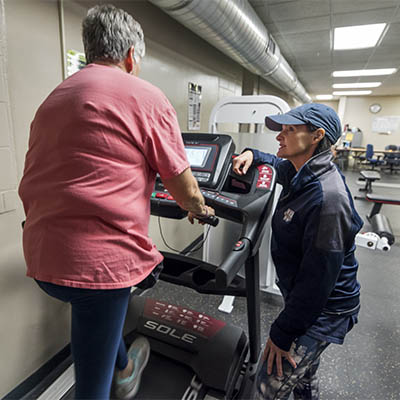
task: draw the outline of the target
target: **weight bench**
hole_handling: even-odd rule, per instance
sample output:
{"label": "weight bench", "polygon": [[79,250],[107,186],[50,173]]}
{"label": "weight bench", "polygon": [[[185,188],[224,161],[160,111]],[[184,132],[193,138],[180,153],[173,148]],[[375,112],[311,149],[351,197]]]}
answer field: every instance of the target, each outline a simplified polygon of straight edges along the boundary
{"label": "weight bench", "polygon": [[379,213],[383,204],[398,205],[400,205],[400,197],[395,198],[393,197],[389,197],[385,195],[381,195],[377,194],[367,193],[365,198],[369,201],[374,203],[371,211],[369,215],[367,217],[369,221],[374,215],[375,215]]}
{"label": "weight bench", "polygon": [[376,181],[381,179],[380,173],[376,171],[367,170],[364,170],[360,171],[360,174],[365,181],[365,186],[364,188],[360,188],[359,191],[364,191],[367,193],[371,193],[372,191],[372,182]]}
{"label": "weight bench", "polygon": [[[360,191],[367,193],[365,194],[372,193],[372,182],[374,182],[381,179],[379,172],[375,171],[367,170],[363,170],[359,172],[362,178],[358,181],[362,180],[365,181],[365,186],[361,188],[359,188],[359,192]],[[365,197],[358,196],[354,196],[354,199],[361,200],[365,200]]]}

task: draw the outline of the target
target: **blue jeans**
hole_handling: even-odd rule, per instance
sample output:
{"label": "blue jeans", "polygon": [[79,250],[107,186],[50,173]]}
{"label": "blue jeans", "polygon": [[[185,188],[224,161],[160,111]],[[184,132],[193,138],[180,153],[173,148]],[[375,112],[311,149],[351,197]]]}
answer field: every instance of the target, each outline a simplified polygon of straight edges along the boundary
{"label": "blue jeans", "polygon": [[255,399],[260,400],[287,400],[293,391],[294,399],[303,400],[315,400],[319,399],[319,392],[317,372],[320,360],[321,353],[328,347],[329,343],[317,340],[306,335],[304,335],[295,340],[291,353],[298,367],[293,368],[286,359],[282,360],[283,377],[277,377],[275,364],[271,375],[267,375],[267,361],[265,360],[257,377]]}
{"label": "blue jeans", "polygon": [[84,289],[61,286],[37,280],[38,285],[48,294],[62,301],[71,303],[72,309],[71,334],[71,348],[75,369],[75,399],[95,399],[100,400],[109,399],[115,365],[121,371],[127,366],[128,361],[126,347],[122,337],[123,327],[130,297],[130,287],[121,289],[101,290]]}

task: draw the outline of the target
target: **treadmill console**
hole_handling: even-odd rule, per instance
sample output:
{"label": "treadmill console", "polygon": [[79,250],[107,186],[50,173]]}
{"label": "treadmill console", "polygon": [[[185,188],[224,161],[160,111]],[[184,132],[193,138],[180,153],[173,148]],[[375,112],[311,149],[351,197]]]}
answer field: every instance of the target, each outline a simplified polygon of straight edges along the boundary
{"label": "treadmill console", "polygon": [[[257,214],[254,208],[261,207],[261,203],[267,201],[265,194],[273,192],[275,185],[275,171],[271,165],[252,166],[245,175],[238,175],[232,171],[232,163],[235,147],[231,136],[223,134],[184,133],[183,138],[185,149],[193,174],[197,180],[202,193],[208,205],[214,208],[217,216],[239,223],[250,222]],[[161,180],[158,176],[151,198],[151,214],[164,217],[177,219],[186,217],[187,212],[181,209],[164,186]]]}
{"label": "treadmill console", "polygon": [[227,160],[233,153],[235,147],[231,137],[224,135],[202,134],[183,134],[183,138],[187,157],[191,167],[192,171],[200,186],[216,190],[228,166]]}
{"label": "treadmill console", "polygon": [[[230,167],[230,161],[234,151],[235,146],[231,137],[227,135],[182,133],[186,154],[191,167],[192,173],[197,180],[204,196],[206,188],[213,194],[222,187],[224,181]],[[182,218],[186,216],[187,212],[179,208],[173,198],[165,188],[159,176],[157,176],[154,190],[151,197],[151,210],[152,214],[172,218]]]}

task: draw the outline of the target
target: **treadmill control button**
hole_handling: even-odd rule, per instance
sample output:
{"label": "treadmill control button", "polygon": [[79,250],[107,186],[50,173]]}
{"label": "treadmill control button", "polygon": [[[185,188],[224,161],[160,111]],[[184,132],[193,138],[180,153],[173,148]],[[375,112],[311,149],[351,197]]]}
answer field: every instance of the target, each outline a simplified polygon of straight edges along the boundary
{"label": "treadmill control button", "polygon": [[193,171],[193,175],[197,177],[204,177],[209,178],[211,174],[207,172],[203,172]]}
{"label": "treadmill control button", "polygon": [[171,304],[159,302],[148,298],[145,303],[144,313],[144,317],[151,318],[152,320],[160,322],[162,326],[171,328],[171,329],[180,328],[189,333],[198,334],[204,337],[212,337],[227,325],[224,321],[217,320],[207,315]]}
{"label": "treadmill control button", "polygon": [[198,331],[200,332],[204,332],[206,330],[201,326],[197,325],[193,325],[193,328]]}
{"label": "treadmill control button", "polygon": [[269,188],[270,184],[270,182],[265,180],[258,180],[256,186],[258,188]]}
{"label": "treadmill control button", "polygon": [[272,170],[269,166],[265,165],[261,165],[257,167],[258,171],[258,179],[256,184],[256,188],[261,189],[270,189],[273,174]]}
{"label": "treadmill control button", "polygon": [[202,193],[205,198],[214,199],[219,194],[217,193],[212,191],[202,190],[201,191]]}
{"label": "treadmill control button", "polygon": [[239,251],[243,249],[244,245],[243,241],[239,240],[239,241],[235,243],[233,250],[234,251]]}
{"label": "treadmill control button", "polygon": [[168,197],[168,194],[166,193],[157,193],[156,196],[156,198],[160,198],[164,199]]}
{"label": "treadmill control button", "polygon": [[271,175],[272,175],[272,170],[269,166],[265,165],[259,165],[257,168],[260,174],[261,173],[265,173]]}
{"label": "treadmill control button", "polygon": [[218,195],[215,200],[224,204],[229,205],[235,207],[237,206],[237,201],[226,197],[224,196]]}

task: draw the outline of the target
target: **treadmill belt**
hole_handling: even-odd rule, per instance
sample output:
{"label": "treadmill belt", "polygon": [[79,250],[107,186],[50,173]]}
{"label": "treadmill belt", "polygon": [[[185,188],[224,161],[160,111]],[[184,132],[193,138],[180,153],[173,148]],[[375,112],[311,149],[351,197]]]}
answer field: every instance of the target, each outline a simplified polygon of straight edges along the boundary
{"label": "treadmill belt", "polygon": [[181,399],[193,377],[194,373],[190,368],[182,364],[173,361],[159,354],[152,352],[148,364],[143,373],[139,391],[134,400],[164,399]]}

